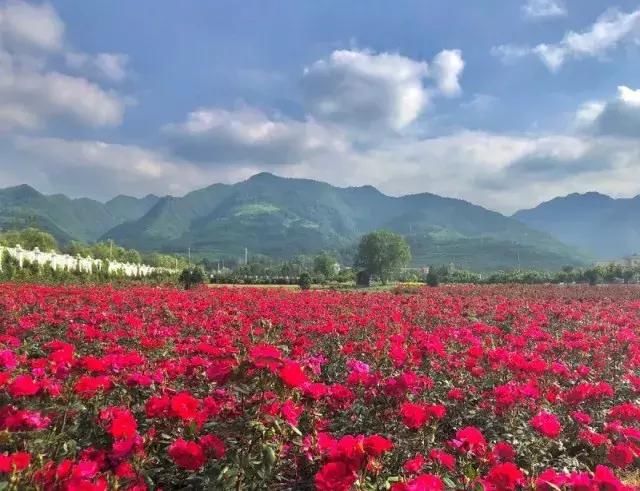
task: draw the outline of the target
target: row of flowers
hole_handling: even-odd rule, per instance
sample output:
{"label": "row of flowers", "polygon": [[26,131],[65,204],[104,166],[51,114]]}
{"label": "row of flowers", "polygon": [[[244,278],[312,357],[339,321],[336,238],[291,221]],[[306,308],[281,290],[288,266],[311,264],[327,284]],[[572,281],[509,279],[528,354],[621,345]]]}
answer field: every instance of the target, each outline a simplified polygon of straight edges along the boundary
{"label": "row of flowers", "polygon": [[0,285],[0,449],[0,483],[11,489],[292,489],[347,490],[534,489],[617,490],[636,489],[632,476],[640,461],[640,299],[634,291],[620,288],[454,287],[422,290],[415,294],[312,292],[250,289],[205,289],[188,292],[162,288],[61,287]]}

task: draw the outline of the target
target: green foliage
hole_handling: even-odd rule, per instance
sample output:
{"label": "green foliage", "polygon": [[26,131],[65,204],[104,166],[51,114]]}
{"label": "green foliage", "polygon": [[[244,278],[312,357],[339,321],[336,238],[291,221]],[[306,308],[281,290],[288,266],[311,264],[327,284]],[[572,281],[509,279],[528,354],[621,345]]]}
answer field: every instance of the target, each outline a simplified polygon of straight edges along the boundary
{"label": "green foliage", "polygon": [[298,284],[302,290],[308,290],[311,288],[312,284],[312,280],[311,276],[307,273],[305,272],[300,275],[298,282]]}
{"label": "green foliage", "polygon": [[178,280],[182,285],[187,290],[204,283],[205,277],[204,273],[201,268],[197,267],[192,267],[190,268],[185,268],[181,273]]}
{"label": "green foliage", "polygon": [[0,233],[0,244],[5,246],[14,247],[19,244],[23,249],[30,250],[36,248],[36,247],[42,251],[58,250],[58,245],[56,239],[49,233],[31,227],[21,230],[14,230]]}
{"label": "green foliage", "polygon": [[52,234],[60,244],[66,244],[73,240],[94,241],[110,229],[127,220],[136,220],[148,212],[159,198],[151,196],[141,199],[126,197],[119,197],[105,204],[87,198],[71,199],[61,194],[46,196],[26,185],[0,189],[0,227],[6,229],[36,227]]}
{"label": "green foliage", "polygon": [[336,267],[337,263],[334,257],[327,253],[323,253],[315,256],[313,264],[313,270],[316,274],[321,275],[326,279],[332,279],[336,274]]}
{"label": "green foliage", "polygon": [[364,269],[372,275],[377,276],[383,283],[387,283],[397,271],[406,266],[411,260],[411,253],[408,244],[402,236],[385,230],[380,230],[363,236],[359,245],[355,261],[355,266]]}
{"label": "green foliage", "polygon": [[597,284],[599,280],[600,276],[600,275],[597,269],[593,268],[594,269],[589,269],[584,272],[584,276],[590,285],[593,286]]}
{"label": "green foliage", "polygon": [[426,284],[431,287],[435,287],[439,286],[440,280],[435,268],[430,268],[425,280]]}

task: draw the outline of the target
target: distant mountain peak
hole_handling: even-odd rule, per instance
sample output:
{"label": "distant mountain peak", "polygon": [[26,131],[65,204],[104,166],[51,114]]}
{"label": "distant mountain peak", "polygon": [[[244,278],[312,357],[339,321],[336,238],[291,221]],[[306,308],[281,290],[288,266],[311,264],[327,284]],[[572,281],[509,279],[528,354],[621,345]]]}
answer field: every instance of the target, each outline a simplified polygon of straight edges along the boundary
{"label": "distant mountain peak", "polygon": [[531,209],[519,211],[512,216],[525,224],[551,234],[566,243],[586,251],[603,260],[608,260],[626,256],[640,249],[640,216],[639,200],[635,198],[614,198],[602,193],[592,191],[584,193],[574,193],[545,202]]}

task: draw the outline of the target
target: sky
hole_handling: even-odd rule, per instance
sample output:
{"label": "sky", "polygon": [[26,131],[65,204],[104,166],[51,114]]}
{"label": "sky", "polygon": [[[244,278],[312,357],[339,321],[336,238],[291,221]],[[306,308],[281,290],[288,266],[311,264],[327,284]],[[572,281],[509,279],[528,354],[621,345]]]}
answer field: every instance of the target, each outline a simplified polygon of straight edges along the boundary
{"label": "sky", "polygon": [[389,195],[427,192],[459,198],[508,214],[572,192],[598,191],[618,198],[640,195],[640,1],[619,0],[322,0],[180,0],[143,0],[39,1],[0,0],[0,187],[28,183],[43,192],[108,199],[116,195],[181,194],[218,182],[234,183],[264,170],[282,176],[318,179],[340,186],[374,185]]}

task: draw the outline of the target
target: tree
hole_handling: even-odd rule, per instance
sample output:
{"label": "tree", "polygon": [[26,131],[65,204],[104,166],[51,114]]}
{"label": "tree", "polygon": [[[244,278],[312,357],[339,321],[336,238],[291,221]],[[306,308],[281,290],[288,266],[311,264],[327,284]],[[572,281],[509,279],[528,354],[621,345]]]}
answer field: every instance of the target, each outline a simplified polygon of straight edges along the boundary
{"label": "tree", "polygon": [[360,242],[355,260],[355,267],[363,269],[371,275],[377,276],[383,283],[387,283],[391,278],[393,274],[410,263],[411,257],[409,246],[403,237],[397,234],[384,230],[380,230],[368,234],[362,237]]}
{"label": "tree", "polygon": [[305,272],[300,275],[298,283],[301,289],[304,290],[308,290],[311,288],[312,282],[311,276],[307,273]]}
{"label": "tree", "polygon": [[435,269],[436,268],[431,267],[430,269],[429,267],[429,272],[427,273],[425,281],[427,285],[431,287],[435,287],[439,286],[439,278],[438,274]]}
{"label": "tree", "polygon": [[180,275],[178,280],[187,290],[204,282],[204,274],[200,268],[185,268]]}
{"label": "tree", "polygon": [[589,285],[594,286],[597,284],[600,278],[600,274],[598,270],[596,268],[592,268],[585,271],[584,274],[585,279],[588,281]]}
{"label": "tree", "polygon": [[315,274],[322,275],[325,279],[330,279],[334,277],[336,273],[336,260],[330,255],[326,253],[318,254],[314,259],[313,266],[313,270]]}
{"label": "tree", "polygon": [[42,251],[58,250],[58,245],[56,239],[49,233],[33,228],[28,228],[18,231],[10,231],[0,234],[0,243],[14,248],[18,244],[24,249],[31,250],[37,247]]}

